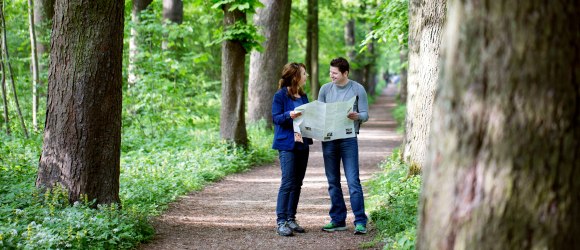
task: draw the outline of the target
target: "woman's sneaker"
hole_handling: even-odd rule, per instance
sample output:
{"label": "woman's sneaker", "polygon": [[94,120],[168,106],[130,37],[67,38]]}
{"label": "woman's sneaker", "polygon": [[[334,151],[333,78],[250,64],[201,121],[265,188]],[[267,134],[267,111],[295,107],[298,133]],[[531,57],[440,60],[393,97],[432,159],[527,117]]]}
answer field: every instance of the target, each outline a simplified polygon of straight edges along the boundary
{"label": "woman's sneaker", "polygon": [[338,231],[343,231],[347,229],[347,227],[345,226],[341,226],[336,224],[332,222],[330,222],[322,227],[322,230],[325,231],[331,232]]}
{"label": "woman's sneaker", "polygon": [[277,234],[281,236],[292,236],[293,234],[293,232],[288,225],[287,222],[280,222],[282,223],[278,223],[277,230]]}
{"label": "woman's sneaker", "polygon": [[295,220],[290,220],[286,222],[288,226],[293,232],[301,233],[305,233],[304,227],[303,229]]}
{"label": "woman's sneaker", "polygon": [[366,226],[363,224],[357,224],[355,227],[354,234],[366,234],[367,232]]}

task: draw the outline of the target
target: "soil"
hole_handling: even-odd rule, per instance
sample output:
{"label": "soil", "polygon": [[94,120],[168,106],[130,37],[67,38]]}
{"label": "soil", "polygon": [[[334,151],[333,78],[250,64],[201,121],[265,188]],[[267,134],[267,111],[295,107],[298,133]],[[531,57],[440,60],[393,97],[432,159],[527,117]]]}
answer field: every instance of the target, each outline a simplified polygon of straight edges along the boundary
{"label": "soil", "polygon": [[[276,217],[275,212],[277,193],[280,181],[280,170],[278,162],[268,165],[255,167],[247,172],[231,175],[220,181],[207,186],[204,190],[191,193],[170,204],[169,209],[162,215],[153,219],[156,234],[151,242],[141,245],[138,249],[324,249],[360,249],[362,243],[367,243],[367,248],[378,249],[383,247],[381,242],[368,244],[373,241],[377,232],[370,222],[368,226],[369,232],[365,235],[354,235],[353,215],[350,209],[346,180],[342,177],[343,190],[348,209],[347,224],[349,230],[329,233],[321,230],[321,226],[331,221],[328,212],[330,205],[327,182],[325,176],[320,142],[316,141],[311,147],[309,162],[303,186],[298,209],[297,220],[307,233],[297,233],[291,237],[283,237],[276,234]],[[359,137],[360,178],[363,183],[375,173],[381,171],[378,166],[401,142],[401,135],[395,132],[397,126],[390,113],[395,104],[396,86],[388,85],[370,108],[370,120],[362,125]]]}

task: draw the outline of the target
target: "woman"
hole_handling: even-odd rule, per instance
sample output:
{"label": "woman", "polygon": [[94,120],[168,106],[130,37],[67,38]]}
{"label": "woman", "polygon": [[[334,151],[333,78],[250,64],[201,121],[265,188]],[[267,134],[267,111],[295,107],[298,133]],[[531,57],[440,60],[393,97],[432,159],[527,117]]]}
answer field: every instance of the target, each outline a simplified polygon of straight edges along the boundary
{"label": "woman", "polygon": [[305,83],[308,76],[305,69],[305,65],[301,63],[289,63],[284,66],[282,73],[282,77],[279,81],[279,89],[274,96],[272,106],[272,112],[274,127],[274,139],[272,148],[278,150],[282,176],[281,183],[278,194],[276,211],[277,215],[277,233],[282,236],[292,236],[294,232],[302,233],[306,231],[296,223],[296,212],[302,185],[306,170],[309,154],[309,144],[312,144],[312,139],[308,138],[302,138],[299,134],[295,134],[293,130],[293,120],[301,115],[301,113],[293,111],[295,107],[308,103],[308,99],[303,89]]}

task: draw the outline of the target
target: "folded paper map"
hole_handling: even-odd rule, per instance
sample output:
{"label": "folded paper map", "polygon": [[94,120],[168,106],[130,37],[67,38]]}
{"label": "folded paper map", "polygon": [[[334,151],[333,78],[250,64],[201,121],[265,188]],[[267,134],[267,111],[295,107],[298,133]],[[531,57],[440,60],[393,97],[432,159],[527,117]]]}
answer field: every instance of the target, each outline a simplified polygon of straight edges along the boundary
{"label": "folded paper map", "polygon": [[337,139],[348,138],[355,137],[354,121],[346,117],[352,110],[356,97],[354,97],[345,102],[323,103],[324,102],[315,101],[299,106],[294,109],[295,112],[301,112],[302,115],[293,120],[294,132],[302,135],[302,137],[306,137],[322,141],[329,141]]}

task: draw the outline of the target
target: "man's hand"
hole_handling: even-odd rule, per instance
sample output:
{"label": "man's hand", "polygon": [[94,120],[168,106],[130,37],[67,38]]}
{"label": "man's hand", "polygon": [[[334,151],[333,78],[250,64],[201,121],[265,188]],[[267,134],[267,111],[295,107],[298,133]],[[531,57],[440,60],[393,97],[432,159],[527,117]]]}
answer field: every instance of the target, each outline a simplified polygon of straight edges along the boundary
{"label": "man's hand", "polygon": [[292,111],[290,112],[290,116],[293,120],[294,119],[298,117],[301,116],[302,112],[296,111]]}
{"label": "man's hand", "polygon": [[347,116],[350,119],[355,121],[359,120],[359,114],[356,112],[349,112]]}

